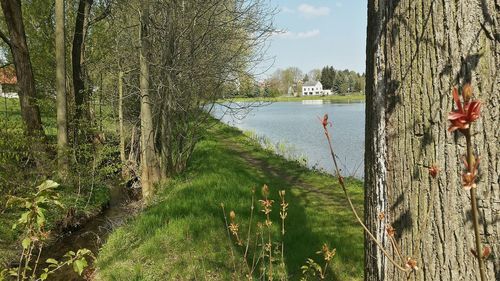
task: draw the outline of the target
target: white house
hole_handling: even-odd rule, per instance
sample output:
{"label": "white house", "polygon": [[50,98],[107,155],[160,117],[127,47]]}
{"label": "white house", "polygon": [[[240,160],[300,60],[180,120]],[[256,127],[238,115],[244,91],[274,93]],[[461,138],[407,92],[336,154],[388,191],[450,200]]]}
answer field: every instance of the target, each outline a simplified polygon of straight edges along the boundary
{"label": "white house", "polygon": [[331,95],[333,91],[329,90],[323,90],[323,87],[320,81],[309,81],[305,83],[304,83],[302,87],[302,95],[305,96],[318,96]]}

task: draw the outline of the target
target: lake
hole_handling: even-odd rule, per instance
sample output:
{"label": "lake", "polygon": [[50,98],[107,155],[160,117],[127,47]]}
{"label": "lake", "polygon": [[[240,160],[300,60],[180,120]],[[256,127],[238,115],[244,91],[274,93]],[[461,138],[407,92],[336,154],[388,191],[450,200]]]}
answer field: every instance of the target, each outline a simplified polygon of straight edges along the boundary
{"label": "lake", "polygon": [[228,114],[221,105],[214,110],[214,115],[219,118],[225,123],[245,131],[250,131],[269,140],[278,147],[287,146],[287,154],[301,155],[307,159],[307,166],[325,171],[333,174],[333,166],[326,139],[323,132],[322,125],[317,119],[327,113],[333,124],[330,130],[335,151],[338,157],[343,176],[354,176],[362,179],[364,175],[364,145],[365,103],[337,104],[328,103],[320,104],[304,104],[300,102],[276,102],[270,104],[254,108],[250,112],[234,114]]}

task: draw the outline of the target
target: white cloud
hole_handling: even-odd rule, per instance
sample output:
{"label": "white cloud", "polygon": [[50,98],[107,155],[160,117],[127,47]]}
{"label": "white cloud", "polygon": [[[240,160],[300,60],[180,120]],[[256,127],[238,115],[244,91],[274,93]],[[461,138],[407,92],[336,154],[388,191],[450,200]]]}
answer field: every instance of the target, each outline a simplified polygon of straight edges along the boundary
{"label": "white cloud", "polygon": [[283,31],[276,33],[276,36],[287,39],[305,39],[315,37],[320,35],[320,31],[318,29],[314,29],[314,30],[305,31],[301,32]]}
{"label": "white cloud", "polygon": [[317,7],[307,4],[303,4],[299,5],[297,9],[300,13],[307,17],[314,17],[325,16],[330,14],[330,8],[328,7]]}

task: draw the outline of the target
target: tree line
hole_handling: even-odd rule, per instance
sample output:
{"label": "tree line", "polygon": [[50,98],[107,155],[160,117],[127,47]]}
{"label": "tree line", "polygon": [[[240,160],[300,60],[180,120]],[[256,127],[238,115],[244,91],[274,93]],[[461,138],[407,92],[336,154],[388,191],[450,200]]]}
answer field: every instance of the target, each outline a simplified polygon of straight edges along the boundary
{"label": "tree line", "polygon": [[306,73],[297,67],[290,67],[283,69],[277,69],[266,79],[260,83],[254,80],[248,80],[242,81],[239,88],[234,91],[241,96],[251,97],[266,96],[273,97],[289,95],[298,96],[302,96],[302,86],[305,82],[312,81],[319,81],[323,84],[323,89],[331,89],[334,94],[343,95],[354,93],[364,92],[365,82],[365,75],[349,70],[337,70],[330,66],[326,66],[321,69],[314,69]]}
{"label": "tree line", "polygon": [[[124,177],[140,179],[143,195],[149,198],[156,183],[184,170],[197,142],[210,122],[209,113],[218,99],[231,93],[231,89],[240,81],[253,76],[252,69],[264,59],[263,45],[274,31],[273,23],[274,9],[262,0],[140,0],[126,1],[104,0],[56,0],[52,2],[37,0],[25,2],[18,0],[1,0],[3,18],[0,22],[2,65],[15,68],[23,127],[23,135],[29,154],[29,162],[39,175],[69,179],[86,167],[93,166],[106,145],[118,147],[119,152],[112,155]],[[43,112],[58,115],[56,124],[44,123]],[[58,130],[55,137],[48,133],[52,125]]]}

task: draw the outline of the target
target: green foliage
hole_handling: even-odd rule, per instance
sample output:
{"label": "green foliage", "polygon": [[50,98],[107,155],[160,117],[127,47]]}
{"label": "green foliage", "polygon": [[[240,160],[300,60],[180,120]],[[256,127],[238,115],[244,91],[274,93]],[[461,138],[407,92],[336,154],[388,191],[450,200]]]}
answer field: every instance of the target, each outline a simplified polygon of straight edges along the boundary
{"label": "green foliage", "polygon": [[345,70],[337,70],[330,66],[325,66],[321,71],[321,78],[320,80],[322,84],[324,89],[330,89],[335,92],[345,95],[347,93],[360,92],[364,92],[365,80],[365,74],[361,75],[353,71]]}
{"label": "green foliage", "polygon": [[7,202],[7,206],[20,208],[22,211],[18,220],[12,227],[12,229],[21,229],[22,233],[21,240],[22,251],[18,268],[4,269],[0,275],[0,280],[3,280],[7,274],[20,280],[46,280],[48,276],[66,265],[72,265],[74,270],[80,275],[88,265],[86,256],[92,256],[92,253],[86,249],[81,249],[76,252],[70,251],[64,257],[65,261],[58,261],[52,258],[46,260],[48,266],[43,268],[39,276],[37,270],[39,263],[39,256],[50,234],[46,230],[46,217],[47,209],[55,206],[60,208],[64,207],[60,201],[60,195],[57,190],[59,184],[51,180],[47,180],[35,188],[37,192],[28,197],[23,197],[11,196]]}

